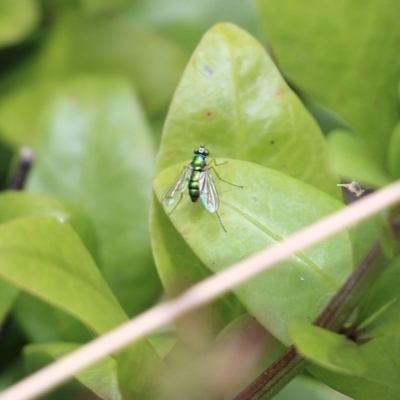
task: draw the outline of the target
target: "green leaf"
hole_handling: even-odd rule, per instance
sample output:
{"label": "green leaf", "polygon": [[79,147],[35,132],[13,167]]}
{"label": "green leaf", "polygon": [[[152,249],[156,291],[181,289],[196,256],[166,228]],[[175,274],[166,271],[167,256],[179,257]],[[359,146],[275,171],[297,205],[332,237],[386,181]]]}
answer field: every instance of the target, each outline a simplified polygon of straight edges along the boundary
{"label": "green leaf", "polygon": [[315,366],[310,366],[308,369],[313,375],[335,389],[353,398],[366,400],[387,399],[396,399],[400,398],[400,383],[398,378],[400,373],[398,360],[400,359],[400,342],[399,338],[387,338],[377,338],[361,346],[360,350],[368,366],[367,372],[362,376],[348,376],[340,374]]}
{"label": "green leaf", "polygon": [[37,343],[43,343],[57,341],[71,341],[83,343],[89,341],[93,338],[93,334],[84,323],[78,320],[65,311],[48,303],[47,302],[27,293],[21,292],[12,308],[12,315],[30,342]]}
{"label": "green leaf", "polygon": [[326,143],[317,125],[296,96],[288,86],[263,48],[254,38],[236,26],[229,24],[218,24],[206,33],[191,59],[187,67],[173,99],[166,122],[157,163],[157,171],[188,158],[193,150],[202,144],[209,148],[211,156],[237,158],[250,161],[279,170],[306,182],[339,198],[340,193],[334,182],[325,172]]}
{"label": "green leaf", "polygon": [[[67,312],[82,322],[97,334],[102,334],[127,321],[128,317],[113,295],[96,266],[77,236],[68,224],[53,217],[33,216],[14,220],[8,223],[0,225],[0,276],[27,292]],[[154,367],[158,366],[159,360],[151,346],[143,340],[125,349],[117,355],[124,360],[123,367],[119,373],[125,372],[129,366],[131,371],[135,371],[134,376],[130,375],[129,380],[121,380],[122,387],[133,387],[137,393],[141,393],[147,382]]]}
{"label": "green leaf", "polygon": [[361,338],[372,338],[383,335],[394,335],[400,336],[400,302],[398,296],[399,291],[400,269],[400,256],[396,256],[391,262],[387,269],[376,283],[367,297],[362,303],[357,320]]}
{"label": "green leaf", "polygon": [[390,0],[376,1],[370,0],[360,3],[349,0],[334,2],[327,0],[313,0],[305,2],[294,0],[256,0],[261,22],[269,43],[284,73],[297,87],[312,99],[333,110],[346,120],[363,139],[376,162],[383,167],[386,163],[387,148],[391,132],[398,119],[397,100],[396,90],[400,74],[400,60],[398,56],[398,49],[400,45],[400,26],[398,19],[400,8],[398,2]]}
{"label": "green leaf", "polygon": [[33,216],[16,219],[6,224],[0,225],[0,251],[2,255],[0,262],[0,273],[1,277],[30,293],[68,312],[85,323],[97,333],[101,334],[126,321],[127,317],[123,311],[74,231],[65,223],[52,217]]}
{"label": "green leaf", "polygon": [[[48,197],[29,194],[18,192],[8,192],[0,195],[0,223],[2,223],[21,216],[34,215],[50,215],[66,220],[70,218],[68,210],[62,205],[53,199]],[[16,287],[0,279],[0,321],[2,321],[16,298],[18,291]]]}
{"label": "green leaf", "polygon": [[[118,383],[116,370],[117,366],[115,361],[112,357],[107,357],[98,363],[82,371],[75,374],[75,378],[93,392],[103,399],[108,400],[121,400],[121,395],[118,388]],[[67,343],[60,342],[56,343],[50,343],[26,346],[24,349],[25,362],[31,372],[61,358],[65,355],[78,349],[80,345],[76,343]]]}
{"label": "green leaf", "polygon": [[400,179],[400,123],[398,123],[393,131],[389,144],[388,149],[388,168],[391,174],[393,179]]}
{"label": "green leaf", "polygon": [[[92,336],[84,326],[77,320],[61,310],[43,302],[23,292],[19,297],[13,308],[13,315],[30,339],[37,342],[60,340],[81,341],[89,340]],[[68,222],[76,231],[92,255],[96,255],[95,241],[91,224],[83,213],[76,206],[66,205],[48,196],[41,195],[24,192],[5,192],[0,195],[0,223],[24,216],[35,215],[52,216]],[[8,291],[4,288],[0,292],[1,298],[7,296]],[[3,283],[17,293],[16,287]],[[7,303],[3,300],[0,305],[4,307]]]}
{"label": "green leaf", "polygon": [[286,386],[275,396],[274,395],[274,400],[346,400],[350,399],[336,392],[327,386],[320,382],[307,376],[299,375]]}
{"label": "green leaf", "polygon": [[251,2],[244,2],[240,0],[230,0],[227,8],[225,0],[193,0],[189,2],[184,2],[181,0],[171,0],[167,2],[163,0],[135,0],[129,9],[129,18],[143,25],[150,26],[158,32],[162,32],[184,47],[190,52],[195,48],[205,31],[215,24],[221,21],[228,21],[241,27],[255,36],[259,35],[256,16]]}
{"label": "green leaf", "polygon": [[[158,272],[167,296],[173,298],[180,294],[189,287],[211,275],[210,271],[194,253],[190,247],[178,233],[156,199],[153,202],[153,212],[151,220],[152,238],[152,245]],[[221,297],[215,301],[179,319],[176,324],[181,336],[192,336],[195,330],[199,331],[195,334],[203,338],[207,335],[211,337],[220,331],[229,322],[245,312],[244,308],[234,295],[230,294]]]}
{"label": "green leaf", "polygon": [[92,221],[98,238],[100,267],[108,283],[127,312],[132,315],[146,308],[154,301],[159,289],[159,282],[152,262],[148,232],[148,213],[154,157],[152,139],[142,112],[127,83],[118,79],[95,76],[87,76],[67,82],[55,100],[44,122],[43,130],[45,134],[38,150],[39,156],[28,182],[28,190],[56,195],[80,207]]}
{"label": "green leaf", "polygon": [[132,87],[137,87],[142,102],[147,111],[156,112],[165,107],[168,103],[177,84],[188,58],[187,54],[174,43],[162,36],[132,21],[123,14],[110,15],[103,18],[86,18],[78,14],[69,13],[60,19],[44,50],[43,55],[39,63],[39,70],[42,77],[64,78],[73,74],[94,73],[125,77],[131,83]]}
{"label": "green leaf", "polygon": [[364,184],[376,187],[380,187],[389,183],[390,179],[371,155],[362,140],[351,134],[345,131],[335,130],[328,136],[329,150],[329,166],[334,172],[350,180],[356,180],[360,181]]}
{"label": "green leaf", "polygon": [[93,14],[111,12],[118,12],[120,8],[121,8],[130,4],[131,0],[80,0],[81,5],[85,12],[89,14]]}
{"label": "green leaf", "polygon": [[14,88],[7,95],[0,99],[0,125],[2,139],[15,148],[30,145],[32,146],[36,144],[37,140],[41,133],[40,126],[40,122],[46,107],[54,92],[58,84],[53,81],[39,79],[36,75],[32,76],[33,72],[29,70],[19,78],[23,81],[20,85],[16,84]]}
{"label": "green leaf", "polygon": [[[341,208],[342,204],[315,188],[277,171],[243,161],[218,159],[218,162],[229,161],[217,168],[221,178],[233,183],[243,185],[243,188],[235,188],[215,178],[221,201],[219,215],[228,232],[224,232],[215,214],[210,214],[205,210],[200,201],[196,204],[191,203],[186,192],[177,207],[169,216],[174,226],[193,252],[205,266],[214,273],[283,239],[298,230]],[[352,270],[353,266],[351,245],[349,232],[342,233],[292,258],[278,267],[264,273],[233,290],[245,307],[275,336],[285,344],[289,344],[288,325],[294,319],[313,320],[326,304]],[[159,200],[166,188],[181,171],[183,163],[161,171],[155,178],[154,185],[156,195]],[[169,269],[170,279],[174,276],[177,281],[184,279],[179,271],[185,266],[188,271],[193,267],[189,260],[183,259],[175,265],[175,270]],[[166,248],[176,238],[172,237],[164,244]],[[167,223],[158,229],[170,229]],[[173,246],[169,254],[173,254]],[[163,270],[164,264],[159,266]]]}
{"label": "green leaf", "polygon": [[[122,398],[119,391],[116,371],[117,367],[115,360],[111,357],[107,357],[100,362],[82,371],[75,374],[75,378],[99,397],[106,400],[119,400]],[[31,373],[51,362],[58,360],[63,356],[78,349],[80,345],[73,343],[58,342],[56,343],[50,343],[35,345],[29,345],[24,348],[24,356],[26,365]]]}
{"label": "green leaf", "polygon": [[365,360],[362,355],[358,346],[353,342],[344,336],[304,322],[292,322],[290,329],[291,335],[297,350],[302,356],[316,364],[333,371],[345,374],[354,375],[362,375],[368,368]]}
{"label": "green leaf", "polygon": [[30,33],[38,24],[40,15],[39,6],[37,0],[0,0],[0,47],[7,46],[17,43]]}
{"label": "green leaf", "polygon": [[0,280],[0,324],[3,324],[2,323],[6,317],[10,309],[17,297],[19,292],[18,289],[6,282],[7,281]]}
{"label": "green leaf", "polygon": [[314,375],[337,390],[341,391],[351,397],[372,400],[379,398],[395,399],[400,398],[400,386],[398,378],[400,372],[398,360],[400,359],[400,325],[399,321],[400,309],[398,298],[398,284],[400,277],[400,256],[392,261],[387,269],[381,276],[359,308],[356,319],[353,323],[357,330],[355,334],[358,340],[373,339],[359,347],[369,366],[367,373],[362,377],[347,377],[327,372],[315,367],[308,368]]}

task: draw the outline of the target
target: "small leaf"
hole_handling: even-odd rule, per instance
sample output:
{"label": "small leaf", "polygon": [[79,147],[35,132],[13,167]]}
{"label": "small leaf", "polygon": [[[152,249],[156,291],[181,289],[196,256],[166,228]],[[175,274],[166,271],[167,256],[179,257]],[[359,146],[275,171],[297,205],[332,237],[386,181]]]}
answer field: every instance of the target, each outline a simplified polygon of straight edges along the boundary
{"label": "small leaf", "polygon": [[353,375],[359,375],[364,373],[368,367],[364,358],[357,345],[344,336],[304,322],[296,322],[291,324],[290,331],[296,348],[302,356],[318,365],[336,372]]}
{"label": "small leaf", "polygon": [[388,399],[396,399],[400,398],[400,383],[398,378],[400,373],[398,361],[400,357],[400,337],[380,337],[358,347],[368,366],[368,370],[361,376],[351,375],[346,375],[342,373],[337,373],[315,365],[311,365],[308,369],[317,379],[321,380],[333,388],[350,397],[356,399],[361,398],[365,400]]}
{"label": "small leaf", "polygon": [[[112,357],[106,357],[101,361],[83,371],[79,372],[74,375],[76,379],[101,398],[107,400],[121,400],[121,395],[119,391],[116,371],[117,367],[116,362]],[[29,345],[24,348],[24,355],[26,363],[30,372],[34,372],[38,368],[43,367],[50,362],[55,361],[72,352],[78,349],[80,345],[73,343],[57,342],[59,343],[52,343]]]}
{"label": "small leaf", "polygon": [[356,180],[360,181],[364,184],[376,187],[380,187],[389,183],[390,179],[370,154],[367,148],[359,138],[345,131],[336,130],[328,135],[329,153],[329,164],[332,171],[350,180]]}
{"label": "small leaf", "polygon": [[360,332],[360,337],[371,338],[384,335],[389,336],[400,336],[400,307],[399,290],[400,268],[400,257],[396,256],[390,263],[386,271],[384,272],[361,305],[357,320]]}

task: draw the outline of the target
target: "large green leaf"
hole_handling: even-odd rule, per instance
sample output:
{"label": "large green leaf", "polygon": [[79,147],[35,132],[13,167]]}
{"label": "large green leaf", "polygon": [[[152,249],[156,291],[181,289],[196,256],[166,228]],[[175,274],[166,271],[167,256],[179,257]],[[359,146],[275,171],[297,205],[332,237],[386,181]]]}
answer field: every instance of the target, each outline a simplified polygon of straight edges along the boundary
{"label": "large green leaf", "polygon": [[53,217],[31,216],[33,217],[18,218],[6,224],[0,225],[0,273],[1,277],[28,292],[52,304],[65,310],[85,323],[95,332],[101,334],[126,321],[127,317],[107,285],[96,266],[77,236],[70,226],[62,221]]}
{"label": "large green leaf", "polygon": [[[110,400],[121,400],[121,395],[119,391],[116,371],[117,367],[115,360],[111,357],[107,357],[100,362],[83,371],[76,373],[75,377],[79,382],[98,395],[101,399]],[[37,345],[29,345],[24,348],[24,353],[25,363],[29,372],[32,373],[36,370],[43,367],[49,363],[57,360],[79,348],[79,344],[61,342],[56,343],[49,343]]]}
{"label": "large green leaf", "polygon": [[[189,287],[211,275],[210,271],[196,255],[183,238],[179,235],[156,199],[153,204],[153,212],[151,220],[152,242],[155,260],[163,287],[168,297],[173,298],[180,294]],[[194,312],[179,319],[176,323],[181,336],[194,337],[194,330],[197,330],[196,336],[203,339],[207,334],[209,338],[218,333],[226,324],[245,312],[243,305],[231,294],[224,296]]]}
{"label": "large green leaf", "polygon": [[355,2],[351,0],[342,0],[334,2],[327,0],[281,0],[256,0],[261,21],[269,43],[281,67],[290,80],[308,96],[335,111],[349,123],[357,133],[363,137],[370,151],[382,166],[386,166],[386,155],[389,138],[393,128],[398,119],[396,88],[400,77],[400,60],[398,56],[398,49],[400,45],[399,3],[392,0]]}
{"label": "large green leaf", "polygon": [[231,24],[218,24],[206,33],[191,59],[175,94],[169,112],[165,126],[157,164],[158,170],[177,163],[190,157],[191,152],[201,144],[209,148],[212,156],[237,158],[247,160],[279,170],[317,187],[334,196],[341,196],[332,179],[327,174],[324,166],[326,155],[326,144],[318,126],[286,83],[261,45],[246,32]]}
{"label": "large green leaf", "polygon": [[43,128],[45,135],[38,150],[39,156],[28,182],[29,191],[52,193],[77,205],[88,215],[93,222],[99,243],[99,263],[106,279],[120,302],[130,315],[137,313],[151,304],[158,292],[159,284],[151,258],[148,231],[148,213],[154,156],[150,133],[139,106],[131,92],[128,84],[121,80],[95,76],[78,79],[68,82],[55,100],[45,119]]}
{"label": "large green leaf", "polygon": [[[78,237],[68,224],[61,220],[53,217],[33,216],[24,218],[18,218],[6,224],[0,225],[0,277],[29,293],[67,312],[82,322],[97,334],[102,334],[127,321],[128,318]],[[140,393],[150,377],[150,373],[159,361],[154,351],[146,341],[141,341],[119,353],[117,357],[123,357],[124,361],[117,373],[126,375],[126,370],[135,371],[128,379],[120,379],[122,389],[134,387],[136,393]]]}
{"label": "large green leaf", "polygon": [[[169,216],[175,227],[194,253],[209,270],[216,272],[268,246],[281,241],[286,237],[300,229],[341,208],[342,204],[315,188],[280,172],[251,163],[226,159],[227,163],[218,167],[218,174],[227,181],[242,184],[244,188],[235,188],[215,178],[221,201],[219,215],[227,231],[223,230],[216,215],[208,213],[200,204],[191,203],[186,192],[176,208]],[[312,248],[297,255],[273,270],[267,272],[233,290],[252,315],[280,340],[286,344],[290,343],[288,328],[291,321],[295,319],[311,321],[315,318],[350,273],[353,266],[350,236],[346,231]],[[154,181],[156,196],[160,199],[166,187],[182,169],[182,163],[159,172]],[[185,279],[178,273],[184,264],[189,275],[192,267],[189,259],[186,263],[182,261],[176,265],[175,276],[176,281]],[[165,248],[175,239],[171,236],[166,242]],[[165,264],[161,261],[158,266],[162,273]],[[174,247],[170,247],[171,255]]]}
{"label": "large green leaf", "polygon": [[[40,342],[59,339],[81,341],[88,340],[91,336],[81,323],[63,311],[23,292],[19,297],[13,308],[13,314],[28,337],[33,341]],[[54,216],[64,221],[68,221],[78,234],[92,254],[96,254],[95,241],[91,224],[77,207],[68,206],[48,196],[22,192],[6,192],[0,195],[0,224],[19,217],[33,215]],[[0,303],[2,310],[7,308],[6,296],[13,292],[17,293],[17,289],[3,281],[0,281],[2,286],[0,293],[1,298]],[[15,298],[11,295],[10,302]]]}
{"label": "large green leaf", "polygon": [[21,40],[35,28],[38,24],[40,15],[38,2],[35,0],[0,0],[0,47],[11,45]]}

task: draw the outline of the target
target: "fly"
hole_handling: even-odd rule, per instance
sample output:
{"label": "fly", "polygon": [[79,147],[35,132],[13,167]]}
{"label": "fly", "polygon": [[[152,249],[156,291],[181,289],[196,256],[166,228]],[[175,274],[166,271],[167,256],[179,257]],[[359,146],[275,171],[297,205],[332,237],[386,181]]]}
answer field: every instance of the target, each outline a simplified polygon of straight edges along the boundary
{"label": "fly", "polygon": [[221,178],[214,168],[210,166],[213,161],[216,164],[214,159],[207,165],[207,157],[210,153],[202,144],[199,148],[194,150],[194,156],[192,162],[183,168],[183,170],[175,180],[168,188],[162,196],[161,202],[164,207],[171,206],[176,200],[180,193],[179,201],[171,212],[172,213],[179,203],[182,198],[184,190],[188,187],[190,197],[192,202],[196,202],[200,198],[206,210],[211,213],[216,213],[217,216],[224,231],[227,232],[217,211],[219,207],[219,197],[211,172],[212,168],[220,180],[233,186],[243,188],[241,186],[231,183]]}

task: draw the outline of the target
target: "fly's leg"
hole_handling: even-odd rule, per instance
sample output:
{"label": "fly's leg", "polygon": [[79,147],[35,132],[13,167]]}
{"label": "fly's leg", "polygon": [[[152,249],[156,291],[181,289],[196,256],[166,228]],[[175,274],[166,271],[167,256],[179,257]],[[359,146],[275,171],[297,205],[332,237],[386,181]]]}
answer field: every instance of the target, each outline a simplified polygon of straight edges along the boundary
{"label": "fly's leg", "polygon": [[222,228],[225,232],[226,234],[227,232],[227,231],[224,226],[220,217],[217,211],[214,213],[216,214],[218,218]]}
{"label": "fly's leg", "polygon": [[222,162],[218,164],[217,163],[214,157],[208,165],[208,168],[213,170],[213,171],[219,179],[220,180],[226,183],[239,188],[243,188],[243,186],[242,185],[238,185],[225,180],[222,178],[220,176],[217,172],[216,169],[210,164],[214,163],[215,166],[219,166],[227,163],[229,161]]}
{"label": "fly's leg", "polygon": [[228,162],[226,161],[219,164],[216,163],[215,159],[213,159],[209,164],[209,166],[208,168],[213,170],[213,171],[219,179],[220,180],[226,183],[239,188],[243,188],[243,186],[242,185],[238,185],[225,180],[222,178],[220,176],[217,172],[215,168],[212,166],[210,166],[214,161],[215,166],[223,165],[224,164]]}

